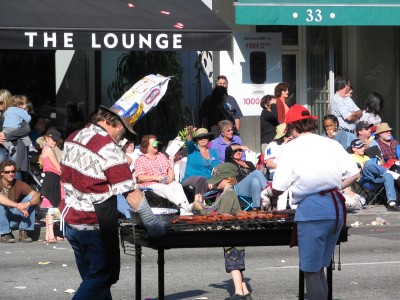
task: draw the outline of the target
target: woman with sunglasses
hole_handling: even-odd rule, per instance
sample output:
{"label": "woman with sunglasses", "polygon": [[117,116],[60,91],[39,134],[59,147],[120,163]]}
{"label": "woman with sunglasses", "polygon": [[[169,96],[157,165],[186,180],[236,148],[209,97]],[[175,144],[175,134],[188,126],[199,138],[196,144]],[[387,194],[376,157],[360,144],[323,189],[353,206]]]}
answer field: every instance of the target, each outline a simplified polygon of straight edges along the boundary
{"label": "woman with sunglasses", "polygon": [[244,150],[248,150],[248,147],[234,143],[226,147],[225,157],[226,157],[225,161],[233,164],[237,167],[238,173],[237,180],[238,184],[234,185],[234,189],[238,195],[252,198],[253,206],[253,210],[259,210],[261,205],[261,191],[267,186],[267,181],[265,177],[261,171],[257,170],[253,163],[242,159],[242,154]]}
{"label": "woman with sunglasses", "polygon": [[188,155],[185,174],[182,180],[182,186],[185,188],[191,186],[194,188],[196,194],[203,194],[208,191],[209,187],[207,181],[211,176],[213,168],[219,164],[218,153],[213,149],[208,149],[209,140],[214,136],[205,128],[201,128],[197,129],[192,126],[187,126],[188,132],[186,143],[185,142]]}
{"label": "woman with sunglasses", "polygon": [[[239,136],[234,134],[234,130],[232,121],[227,120],[223,120],[218,122],[218,129],[220,133],[218,137],[211,141],[211,148],[216,150],[218,154],[219,164],[225,162],[225,149],[230,145],[234,143],[237,144],[242,145],[242,141]],[[246,156],[244,152],[242,154],[242,159],[245,160]]]}

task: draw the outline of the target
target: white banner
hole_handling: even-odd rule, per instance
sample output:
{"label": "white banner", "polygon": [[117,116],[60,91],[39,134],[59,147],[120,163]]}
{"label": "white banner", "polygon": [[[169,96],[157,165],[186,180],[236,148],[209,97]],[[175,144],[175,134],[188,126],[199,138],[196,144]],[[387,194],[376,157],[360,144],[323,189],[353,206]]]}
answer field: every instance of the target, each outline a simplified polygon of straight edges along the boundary
{"label": "white banner", "polygon": [[282,37],[281,33],[234,33],[235,40],[234,45],[234,75],[233,82],[229,84],[229,94],[235,97],[241,109],[244,116],[255,116],[261,114],[260,100],[265,95],[270,94],[274,95],[274,89],[277,84],[282,81]]}

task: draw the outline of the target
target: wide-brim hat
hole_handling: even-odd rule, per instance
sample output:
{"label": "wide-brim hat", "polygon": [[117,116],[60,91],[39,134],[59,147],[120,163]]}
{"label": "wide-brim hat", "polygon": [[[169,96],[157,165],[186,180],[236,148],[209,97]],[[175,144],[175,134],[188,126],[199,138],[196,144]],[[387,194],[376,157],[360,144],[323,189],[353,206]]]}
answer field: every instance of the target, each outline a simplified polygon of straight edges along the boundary
{"label": "wide-brim hat", "polygon": [[286,123],[283,123],[279,125],[276,128],[276,134],[274,138],[274,140],[278,140],[284,136],[286,131],[286,125],[287,127]]}
{"label": "wide-brim hat", "polygon": [[138,134],[134,131],[132,125],[133,127],[134,122],[132,119],[132,117],[128,115],[126,116],[125,116],[123,111],[117,108],[111,107],[111,109],[106,107],[102,105],[100,105],[99,108],[103,110],[107,111],[117,116],[127,131],[128,131],[132,134],[136,135]]}
{"label": "wide-brim hat", "polygon": [[393,129],[389,127],[388,123],[381,123],[377,125],[376,128],[375,134],[379,134],[386,131],[390,131]]}
{"label": "wide-brim hat", "polygon": [[218,183],[225,179],[230,178],[236,178],[238,173],[238,169],[234,164],[230,163],[223,163],[213,168],[211,178],[209,178],[206,182],[213,185]]}
{"label": "wide-brim hat", "polygon": [[286,115],[285,122],[287,124],[289,124],[300,120],[312,118],[311,119],[317,120],[319,118],[316,116],[312,116],[309,110],[301,105],[296,104],[291,107],[290,108]]}
{"label": "wide-brim hat", "polygon": [[207,138],[212,139],[214,137],[213,133],[209,132],[208,131],[206,128],[200,128],[196,130],[193,139],[199,139],[207,137]]}

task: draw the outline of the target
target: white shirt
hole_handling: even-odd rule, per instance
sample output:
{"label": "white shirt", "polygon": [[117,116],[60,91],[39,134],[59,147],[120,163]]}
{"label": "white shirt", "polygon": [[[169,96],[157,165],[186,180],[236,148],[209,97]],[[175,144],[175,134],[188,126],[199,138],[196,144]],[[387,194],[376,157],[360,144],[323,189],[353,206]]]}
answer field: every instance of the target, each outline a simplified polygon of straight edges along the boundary
{"label": "white shirt", "polygon": [[360,118],[360,122],[363,121],[368,123],[369,124],[376,125],[378,124],[382,121],[380,116],[373,113],[369,113],[364,110],[363,113],[362,117]]}
{"label": "white shirt", "polygon": [[351,116],[352,112],[358,111],[359,109],[352,99],[353,98],[347,97],[343,98],[336,92],[332,100],[331,104],[332,114],[336,116],[338,118],[339,124],[339,129],[355,130],[355,127],[357,122],[350,123],[345,120],[345,119]]}
{"label": "white shirt", "polygon": [[273,188],[280,191],[285,191],[290,188],[293,193],[293,198],[292,203],[297,204],[309,195],[315,194],[335,187],[341,188],[342,178],[350,177],[356,175],[359,171],[356,165],[349,155],[338,142],[326,138],[315,134],[307,134],[294,139],[283,148],[279,158],[279,162],[274,177],[273,184]]}
{"label": "white shirt", "polygon": [[[265,151],[264,158],[264,160],[271,159],[273,159],[273,163],[278,164],[279,156],[282,151],[282,149],[284,145],[278,145],[276,141],[271,141],[273,142],[269,143]],[[269,169],[270,174],[274,173],[276,169]]]}

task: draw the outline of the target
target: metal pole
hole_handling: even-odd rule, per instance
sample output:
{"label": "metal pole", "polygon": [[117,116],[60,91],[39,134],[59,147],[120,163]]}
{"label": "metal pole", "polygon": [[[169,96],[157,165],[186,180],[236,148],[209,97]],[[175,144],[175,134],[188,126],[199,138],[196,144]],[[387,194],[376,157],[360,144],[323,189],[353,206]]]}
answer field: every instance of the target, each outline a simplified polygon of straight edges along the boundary
{"label": "metal pole", "polygon": [[164,249],[158,249],[158,284],[159,296],[159,300],[164,300],[164,294],[165,296],[164,289],[164,266],[165,262],[164,255]]}
{"label": "metal pole", "polygon": [[135,288],[136,300],[140,300],[141,298],[141,264],[142,248],[141,246],[135,245],[135,274],[136,272],[135,281]]}

